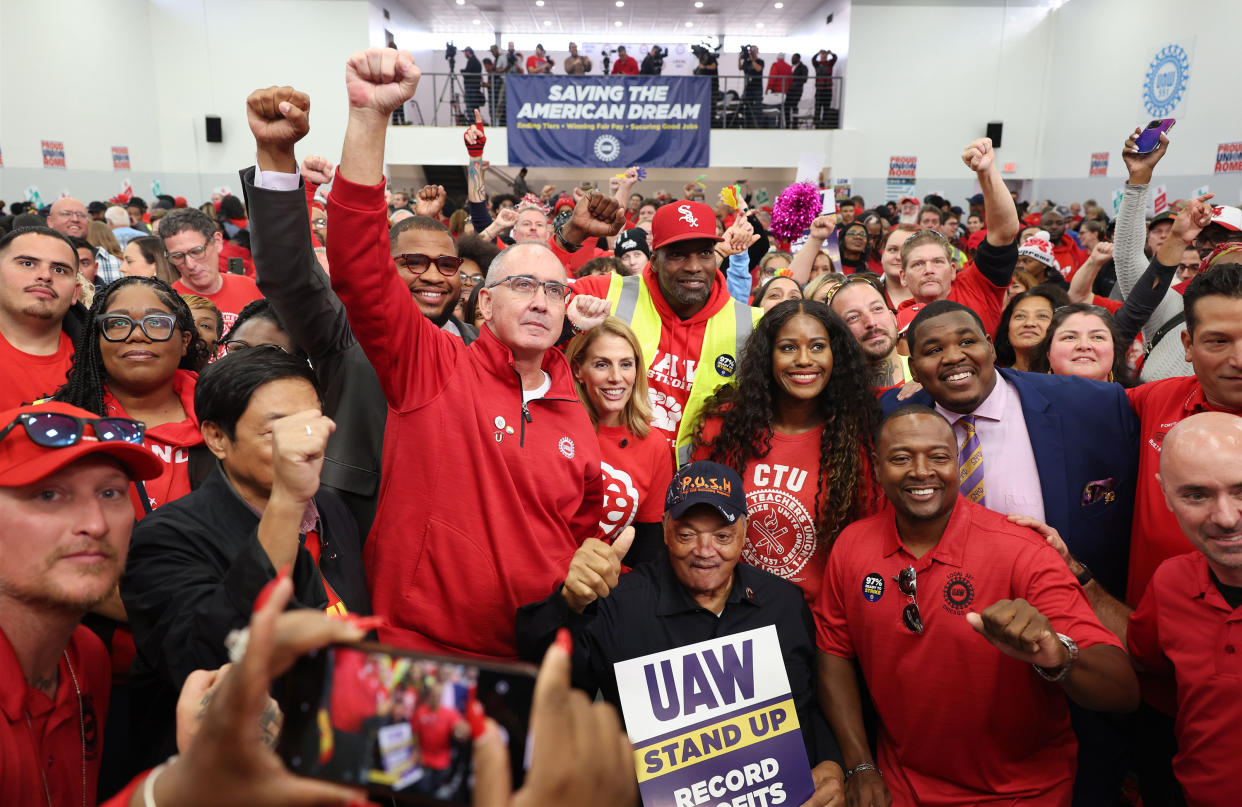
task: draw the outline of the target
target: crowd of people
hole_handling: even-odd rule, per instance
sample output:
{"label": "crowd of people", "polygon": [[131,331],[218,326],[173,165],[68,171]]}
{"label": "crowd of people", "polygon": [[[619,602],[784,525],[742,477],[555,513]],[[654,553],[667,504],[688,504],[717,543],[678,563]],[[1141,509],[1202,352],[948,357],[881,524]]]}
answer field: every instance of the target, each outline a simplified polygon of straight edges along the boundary
{"label": "crowd of people", "polygon": [[847,197],[792,244],[770,232],[771,208],[701,200],[701,186],[641,195],[636,166],[596,191],[589,179],[565,192],[488,193],[483,117],[463,131],[469,197],[455,210],[443,188],[390,189],[383,172],[390,116],[416,91],[420,73],[408,52],[374,48],[347,60],[348,120],[339,164],[294,150],[309,130],[309,97],[289,86],[256,90],[245,101],[257,162],[239,173],[242,197],[223,195],[195,209],[178,197],[85,204],[71,197],[0,219],[0,546],[0,661],[9,676],[0,741],[0,802],[27,805],[350,804],[360,791],[291,775],[263,739],[275,730],[265,692],[302,652],[368,634],[398,648],[471,659],[544,661],[535,694],[534,747],[524,790],[509,794],[508,756],[493,724],[466,719],[430,672],[401,699],[392,668],[357,667],[357,679],[385,684],[348,693],[359,717],[379,705],[414,726],[435,786],[459,791],[464,774],[448,750],[473,741],[474,803],[633,804],[633,755],[621,729],[615,662],[775,624],[815,783],[806,805],[1049,804],[1226,805],[1237,788],[1242,551],[1242,211],[1199,195],[1148,218],[1152,177],[1170,142],[1141,153],[1131,133],[1122,151],[1129,176],[1115,219],[1094,202],[1018,201],[1003,183],[989,139],[968,143],[960,158],[981,189],[960,207],[937,196],[878,205]]}

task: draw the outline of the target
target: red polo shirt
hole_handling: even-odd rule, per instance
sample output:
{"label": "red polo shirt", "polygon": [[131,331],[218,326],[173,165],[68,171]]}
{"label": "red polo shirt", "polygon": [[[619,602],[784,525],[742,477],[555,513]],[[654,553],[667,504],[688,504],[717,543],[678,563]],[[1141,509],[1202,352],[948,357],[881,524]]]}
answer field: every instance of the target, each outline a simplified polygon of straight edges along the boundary
{"label": "red polo shirt", "polygon": [[[0,731],[0,805],[47,805],[49,796],[55,805],[78,805],[83,803],[82,780],[83,754],[86,760],[86,805],[95,805],[104,725],[109,702],[111,671],[107,653],[101,641],[88,628],[77,626],[66,649],[73,671],[72,675],[63,655],[58,666],[59,681],[54,701],[26,683],[17,655],[6,637],[0,631],[0,708],[7,719]],[[80,712],[73,673],[83,696]]]}
{"label": "red polo shirt", "polygon": [[[827,653],[859,661],[879,715],[878,762],[895,805],[956,805],[1030,800],[1041,805],[1070,805],[1078,746],[1069,721],[1067,699],[1061,688],[1040,678],[1030,666],[1003,654],[972,629],[964,616],[1003,599],[1025,598],[1050,620],[1055,630],[1073,638],[1082,649],[1102,643],[1119,647],[1116,637],[1100,625],[1082,591],[1057,553],[1036,533],[1008,522],[1005,517],[959,497],[941,541],[917,560],[902,545],[891,510],[856,522],[842,532],[829,556],[823,591],[814,608],[819,649]],[[903,626],[902,611],[909,601],[893,580],[909,564],[917,571],[917,600],[925,630],[918,636]]]}
{"label": "red polo shirt", "polygon": [[1137,489],[1132,529],[1126,601],[1133,605],[1139,603],[1155,570],[1167,559],[1190,551],[1195,548],[1184,536],[1175,518],[1166,503],[1156,475],[1158,471],[1161,446],[1165,436],[1177,423],[1193,414],[1204,411],[1221,411],[1209,406],[1197,377],[1187,376],[1153,381],[1128,390],[1131,405],[1140,419],[1140,450]]}
{"label": "red polo shirt", "polygon": [[1242,640],[1242,609],[1231,609],[1210,578],[1207,560],[1198,550],[1165,561],[1155,572],[1137,610],[1131,614],[1128,632],[1129,652],[1145,673],[1175,677],[1177,694],[1176,731],[1178,751],[1172,763],[1190,807],[1207,807],[1237,803],[1239,760],[1242,754]]}

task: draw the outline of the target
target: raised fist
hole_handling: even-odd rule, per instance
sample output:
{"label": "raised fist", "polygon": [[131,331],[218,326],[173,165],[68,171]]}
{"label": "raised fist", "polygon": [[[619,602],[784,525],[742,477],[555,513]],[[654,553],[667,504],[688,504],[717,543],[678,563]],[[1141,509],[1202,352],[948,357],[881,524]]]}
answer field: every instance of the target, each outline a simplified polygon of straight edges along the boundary
{"label": "raised fist", "polygon": [[1090,254],[1089,259],[1098,263],[1105,263],[1112,258],[1114,251],[1114,245],[1112,242],[1100,241],[1095,246]]}
{"label": "raised fist", "polygon": [[446,202],[446,192],[443,186],[435,185],[425,185],[416,196],[414,209],[415,215],[433,218],[439,215]]}
{"label": "raised fist", "polygon": [[291,152],[295,143],[309,132],[309,96],[288,86],[272,86],[265,89],[255,90],[247,98],[247,117],[249,125],[259,148]]}
{"label": "raised fist", "polygon": [[562,231],[562,235],[566,241],[576,244],[580,244],[590,238],[606,237],[618,234],[624,226],[625,218],[625,211],[615,198],[606,196],[596,191],[592,191],[583,196],[576,204],[569,222]]}
{"label": "raised fist", "polygon": [[414,95],[421,73],[409,51],[386,48],[370,48],[353,54],[348,60],[346,66],[346,87],[351,109],[373,111],[386,117]]}
{"label": "raised fist", "polygon": [[963,150],[962,159],[966,166],[976,173],[981,173],[991,170],[994,165],[994,152],[992,142],[989,138],[981,138],[974,141]]}
{"label": "raised fist", "polygon": [[570,321],[578,330],[583,332],[591,330],[601,324],[610,315],[610,303],[605,299],[583,294],[575,294],[567,307],[566,314]]}
{"label": "raised fist", "polygon": [[275,420],[272,425],[273,487],[280,487],[300,501],[309,501],[319,489],[319,477],[324,458],[324,453],[328,439],[335,429],[335,423],[317,410],[307,410]]}
{"label": "raised fist", "polygon": [[515,208],[502,208],[497,213],[494,220],[499,223],[504,228],[510,228],[517,223],[518,214]]}
{"label": "raised fist", "polygon": [[319,185],[329,184],[333,179],[335,168],[332,162],[323,157],[315,155],[309,155],[302,160],[300,172],[303,177],[307,182]]}
{"label": "raised fist", "polygon": [[836,225],[836,215],[823,215],[815,218],[812,222],[810,228],[809,238],[824,241],[830,237]]}

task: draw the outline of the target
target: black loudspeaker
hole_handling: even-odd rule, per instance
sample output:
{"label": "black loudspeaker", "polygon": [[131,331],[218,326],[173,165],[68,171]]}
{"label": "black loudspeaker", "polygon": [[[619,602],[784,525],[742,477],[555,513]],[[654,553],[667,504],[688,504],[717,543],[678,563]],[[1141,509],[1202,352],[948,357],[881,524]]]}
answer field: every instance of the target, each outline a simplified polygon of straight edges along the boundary
{"label": "black loudspeaker", "polygon": [[999,148],[1001,145],[1003,122],[990,122],[987,124],[986,135],[992,142],[994,148]]}
{"label": "black loudspeaker", "polygon": [[206,141],[212,143],[219,143],[223,141],[222,134],[221,118],[217,116],[206,116],[205,120],[206,130]]}

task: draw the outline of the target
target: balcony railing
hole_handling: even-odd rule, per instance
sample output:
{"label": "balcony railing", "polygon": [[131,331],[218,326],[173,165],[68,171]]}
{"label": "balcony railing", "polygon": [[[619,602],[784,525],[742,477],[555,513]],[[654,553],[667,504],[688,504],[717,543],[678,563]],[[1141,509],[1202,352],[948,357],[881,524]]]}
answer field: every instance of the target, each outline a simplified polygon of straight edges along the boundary
{"label": "balcony railing", "polygon": [[[754,100],[746,95],[747,77],[736,75],[713,78],[712,129],[835,129],[840,127],[843,89],[843,76],[818,79],[812,74],[805,80],[800,98],[787,108],[788,94],[766,93]],[[465,126],[473,121],[473,108],[467,105],[465,79],[461,73],[424,73],[416,96],[393,115],[393,125]],[[504,77],[483,73],[484,84],[491,80],[491,86],[482,86],[480,93],[484,103],[480,108],[484,121],[490,126],[505,125]],[[546,78],[573,81],[575,77],[554,74]],[[762,87],[766,90],[771,77],[762,77]],[[819,81],[827,82],[830,86],[817,88]],[[782,76],[776,81],[790,81]]]}

